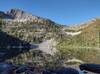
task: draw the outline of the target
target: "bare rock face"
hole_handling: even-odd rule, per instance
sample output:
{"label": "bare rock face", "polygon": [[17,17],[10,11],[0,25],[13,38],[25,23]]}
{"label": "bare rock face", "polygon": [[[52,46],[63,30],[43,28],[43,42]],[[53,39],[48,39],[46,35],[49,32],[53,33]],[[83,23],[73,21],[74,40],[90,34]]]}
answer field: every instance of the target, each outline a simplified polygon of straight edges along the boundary
{"label": "bare rock face", "polygon": [[6,13],[9,15],[14,19],[25,19],[29,20],[33,18],[33,15],[25,12],[19,9],[12,9]]}
{"label": "bare rock face", "polygon": [[44,20],[48,20],[48,19],[37,16],[31,14],[19,9],[12,9],[6,12],[7,13],[0,11],[0,17],[1,19],[5,19],[14,20],[18,22],[19,21],[20,22],[31,21],[36,20],[40,21],[40,22]]}
{"label": "bare rock face", "polygon": [[31,14],[23,11],[19,9],[12,9],[6,12],[7,13],[0,11],[0,18],[3,19],[9,19],[16,20],[29,21],[34,20],[43,19],[37,16],[34,16]]}

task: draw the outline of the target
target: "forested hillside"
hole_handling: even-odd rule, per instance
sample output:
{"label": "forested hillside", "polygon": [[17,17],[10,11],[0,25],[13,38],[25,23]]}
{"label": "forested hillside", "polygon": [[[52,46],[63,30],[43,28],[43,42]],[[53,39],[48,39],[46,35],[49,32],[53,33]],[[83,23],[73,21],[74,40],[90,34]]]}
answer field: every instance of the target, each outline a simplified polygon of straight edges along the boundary
{"label": "forested hillside", "polygon": [[[74,27],[70,27],[66,26],[66,27],[62,25],[58,24],[53,21],[49,19],[36,16],[34,16],[21,10],[16,9],[12,9],[6,13],[0,12],[0,42],[1,40],[0,49],[0,55],[3,55],[0,58],[1,61],[4,55],[6,59],[3,59],[4,61],[8,60],[12,61],[16,63],[24,63],[30,60],[34,62],[40,62],[50,64],[50,62],[54,65],[65,64],[72,64],[68,62],[68,61],[73,59],[80,60],[82,64],[83,62],[96,63],[100,63],[100,57],[99,59],[100,53],[100,19],[91,20],[90,22],[82,24],[82,25]],[[17,56],[10,55],[7,59],[4,52],[6,50],[10,52],[11,54],[13,49],[13,52],[19,52],[15,55]],[[5,44],[5,50],[2,45],[2,44]],[[77,62],[81,63],[79,61]],[[17,47],[19,48],[16,48]]]}
{"label": "forested hillside", "polygon": [[86,62],[96,63],[100,63],[99,59],[100,53],[99,55],[100,51],[100,19],[96,19],[91,21],[89,22],[91,23],[82,25],[82,28],[81,26],[76,29],[73,30],[72,28],[72,31],[70,29],[70,31],[66,29],[65,31],[71,32],[73,32],[81,31],[82,32],[78,35],[73,36],[69,36],[61,40],[57,46],[58,48],[62,53],[63,54],[65,55],[62,55],[67,57],[80,59]]}

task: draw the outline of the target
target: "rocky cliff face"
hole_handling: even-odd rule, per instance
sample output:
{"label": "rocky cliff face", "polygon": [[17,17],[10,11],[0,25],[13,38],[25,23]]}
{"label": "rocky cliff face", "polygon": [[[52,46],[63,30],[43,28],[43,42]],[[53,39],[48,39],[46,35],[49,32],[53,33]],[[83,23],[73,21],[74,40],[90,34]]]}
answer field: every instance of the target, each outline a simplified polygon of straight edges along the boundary
{"label": "rocky cliff face", "polygon": [[31,14],[25,12],[19,9],[11,9],[10,11],[6,11],[8,12],[6,13],[14,19],[21,19],[26,20],[24,19],[29,20],[30,20],[34,18],[37,18]]}
{"label": "rocky cliff face", "polygon": [[13,20],[21,22],[29,21],[38,20],[38,21],[49,20],[38,16],[34,16],[31,14],[26,12],[19,9],[12,9],[6,12],[7,13],[0,11],[0,18],[5,19]]}

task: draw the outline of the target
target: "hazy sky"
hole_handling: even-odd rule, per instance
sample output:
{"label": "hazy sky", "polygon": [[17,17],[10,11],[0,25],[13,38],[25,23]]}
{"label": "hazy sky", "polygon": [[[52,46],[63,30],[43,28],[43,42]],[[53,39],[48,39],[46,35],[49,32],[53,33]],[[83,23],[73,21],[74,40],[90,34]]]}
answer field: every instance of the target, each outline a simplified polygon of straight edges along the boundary
{"label": "hazy sky", "polygon": [[0,11],[6,11],[13,8],[18,8],[33,14],[34,15],[36,15],[48,18],[55,21],[56,22],[62,24],[66,24],[68,25],[73,24],[77,24],[82,23],[88,21],[88,20],[96,17],[100,17],[100,0],[0,0]]}

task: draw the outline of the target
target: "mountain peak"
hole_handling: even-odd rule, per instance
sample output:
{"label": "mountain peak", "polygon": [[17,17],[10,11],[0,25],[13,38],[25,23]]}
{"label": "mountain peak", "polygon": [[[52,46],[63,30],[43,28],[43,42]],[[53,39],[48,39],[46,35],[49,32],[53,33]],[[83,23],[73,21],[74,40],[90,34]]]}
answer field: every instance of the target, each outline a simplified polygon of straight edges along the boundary
{"label": "mountain peak", "polygon": [[37,20],[41,21],[44,20],[49,20],[49,19],[38,16],[33,15],[30,13],[28,13],[20,9],[18,9],[14,8],[16,9],[11,9],[8,11],[6,13],[1,11],[0,14],[0,18],[3,19],[8,19],[12,21],[12,20],[20,22],[30,21]]}
{"label": "mountain peak", "polygon": [[7,14],[11,14],[9,15],[13,14],[14,15],[20,12],[21,13],[25,12],[19,9],[9,9],[11,10],[7,11]]}
{"label": "mountain peak", "polygon": [[24,12],[23,10],[17,9],[12,9],[9,11],[7,11],[8,16],[9,15],[14,19],[25,19],[29,20],[33,18],[33,15],[29,13]]}

